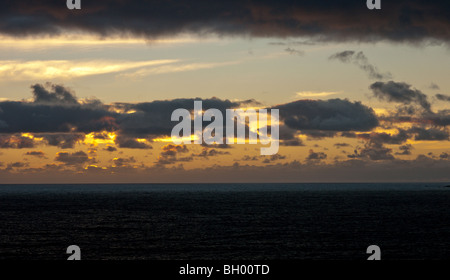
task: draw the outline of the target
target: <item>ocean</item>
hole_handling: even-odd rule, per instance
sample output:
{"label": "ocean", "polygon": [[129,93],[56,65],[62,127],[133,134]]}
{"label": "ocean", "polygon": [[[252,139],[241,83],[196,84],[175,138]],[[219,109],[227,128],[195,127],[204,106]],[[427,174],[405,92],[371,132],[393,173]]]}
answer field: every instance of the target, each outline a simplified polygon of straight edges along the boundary
{"label": "ocean", "polygon": [[365,251],[370,244],[380,246],[382,259],[392,260],[415,259],[450,259],[450,188],[445,188],[446,183],[394,183],[388,184],[368,183],[354,184],[160,184],[80,185],[0,185],[0,259],[63,260],[69,258],[66,249],[70,244],[80,246],[82,260],[337,260],[365,260],[370,256]]}

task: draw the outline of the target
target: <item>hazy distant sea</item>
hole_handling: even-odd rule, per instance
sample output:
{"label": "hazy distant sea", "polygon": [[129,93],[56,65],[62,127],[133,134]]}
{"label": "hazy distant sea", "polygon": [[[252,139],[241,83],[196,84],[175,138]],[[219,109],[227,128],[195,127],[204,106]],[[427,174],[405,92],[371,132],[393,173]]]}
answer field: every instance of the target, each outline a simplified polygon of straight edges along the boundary
{"label": "hazy distant sea", "polygon": [[67,259],[66,248],[73,244],[80,246],[82,259],[215,260],[344,259],[367,260],[366,248],[370,245],[379,245],[382,259],[450,259],[450,188],[443,188],[447,184],[403,183],[398,184],[160,184],[138,185],[0,185],[0,259]]}

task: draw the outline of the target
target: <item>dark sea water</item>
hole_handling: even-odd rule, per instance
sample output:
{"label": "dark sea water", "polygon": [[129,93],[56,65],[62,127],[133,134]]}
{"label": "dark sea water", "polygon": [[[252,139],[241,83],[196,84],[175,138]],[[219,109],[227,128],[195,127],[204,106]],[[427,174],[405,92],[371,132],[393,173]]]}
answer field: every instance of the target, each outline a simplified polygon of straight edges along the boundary
{"label": "dark sea water", "polygon": [[340,259],[367,260],[366,248],[370,245],[379,245],[382,259],[450,259],[450,188],[444,188],[444,184],[401,184],[191,184],[173,185],[169,184],[141,185],[0,185],[0,259],[67,259],[66,248],[73,244],[80,246],[82,259],[213,260],[263,260]]}

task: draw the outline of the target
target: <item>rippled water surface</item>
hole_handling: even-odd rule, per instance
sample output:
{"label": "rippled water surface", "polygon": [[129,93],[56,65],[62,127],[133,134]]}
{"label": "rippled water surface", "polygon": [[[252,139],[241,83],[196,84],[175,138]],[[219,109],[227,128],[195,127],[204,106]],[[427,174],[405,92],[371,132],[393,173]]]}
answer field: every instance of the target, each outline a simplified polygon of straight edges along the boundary
{"label": "rippled water surface", "polygon": [[351,259],[362,260],[367,259],[366,248],[373,244],[380,246],[383,259],[450,259],[450,189],[440,184],[422,184],[240,184],[124,185],[0,185],[0,259],[67,259],[66,247],[76,243],[81,249],[82,259],[203,259],[251,259]]}

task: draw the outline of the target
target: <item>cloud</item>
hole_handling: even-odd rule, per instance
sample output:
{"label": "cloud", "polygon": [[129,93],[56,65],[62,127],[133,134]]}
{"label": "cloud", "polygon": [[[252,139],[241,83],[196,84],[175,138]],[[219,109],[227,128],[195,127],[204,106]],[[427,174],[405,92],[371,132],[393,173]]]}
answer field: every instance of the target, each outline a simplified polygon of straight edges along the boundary
{"label": "cloud", "polygon": [[334,146],[339,149],[339,148],[346,147],[351,147],[351,145],[347,143],[335,143]]}
{"label": "cloud", "polygon": [[226,137],[224,137],[224,144],[205,144],[207,143],[203,141],[203,143],[201,145],[204,147],[219,149],[231,149],[233,145],[225,144],[226,140]]}
{"label": "cloud", "polygon": [[300,100],[273,107],[280,110],[280,119],[290,128],[300,130],[350,131],[369,131],[378,125],[378,120],[374,111],[370,108],[358,102],[351,102],[346,99],[331,99],[327,100]]}
{"label": "cloud", "polygon": [[206,148],[203,148],[201,152],[197,154],[192,154],[193,157],[201,157],[206,159],[209,157],[221,155],[229,155],[230,153],[226,151],[225,152],[223,151],[217,150],[213,148],[211,149],[209,149],[205,147]]}
{"label": "cloud", "polygon": [[46,158],[45,155],[45,153],[41,151],[30,151],[28,152],[24,155],[30,156],[34,156],[40,158]]}
{"label": "cloud", "polygon": [[[424,186],[430,182],[450,182],[450,159],[435,159],[424,156],[411,160],[403,160],[399,159],[374,161],[362,159],[350,159],[342,161],[326,163],[322,161],[321,164],[302,163],[297,160],[287,162],[281,161],[261,166],[244,164],[218,165],[203,168],[185,169],[178,166],[157,166],[137,168],[110,168],[114,173],[108,172],[106,176],[100,176],[100,172],[92,172],[86,169],[65,169],[61,166],[52,164],[44,168],[32,168],[33,172],[20,172],[18,176],[11,171],[0,170],[3,183],[34,183],[38,182],[55,183],[84,183],[88,182],[97,183],[177,183],[246,182],[257,183],[264,182],[285,183],[290,182],[294,183],[303,182],[328,182],[332,183],[341,182],[380,182],[380,180],[387,182],[405,182],[405,177],[411,182],[424,182]],[[101,171],[96,168],[91,171]]]}
{"label": "cloud", "polygon": [[408,133],[409,131],[404,130],[398,128],[398,132],[397,134],[379,133],[374,132],[367,134],[358,134],[357,137],[365,140],[379,143],[388,144],[401,144],[407,141],[410,136]]}
{"label": "cloud", "polygon": [[146,142],[142,142],[136,139],[130,137],[119,135],[118,135],[115,140],[115,144],[116,144],[121,148],[140,149],[152,149],[152,147],[148,144]]}
{"label": "cloud", "polygon": [[241,161],[255,161],[260,160],[258,159],[262,156],[252,156],[246,155],[242,157],[243,158],[239,160]]}
{"label": "cloud", "polygon": [[47,103],[56,104],[54,103],[63,104],[72,104],[70,105],[78,104],[77,98],[75,96],[73,92],[66,88],[61,85],[52,84],[48,83],[47,88],[40,84],[36,84],[31,86],[33,90],[34,99],[34,103]]}
{"label": "cloud", "polygon": [[395,159],[392,153],[392,149],[385,147],[384,144],[394,144],[398,145],[403,143],[407,141],[410,136],[408,132],[402,129],[398,129],[398,134],[378,133],[374,132],[370,133],[363,133],[357,134],[358,138],[366,140],[364,147],[356,147],[353,154],[347,155],[348,158],[354,158],[369,159],[374,161],[383,160],[393,160]]}
{"label": "cloud", "polygon": [[290,128],[285,125],[280,125],[279,128],[279,133],[280,145],[285,146],[305,146],[301,138],[298,137],[299,132],[295,129]]}
{"label": "cloud", "polygon": [[306,41],[285,41],[283,42],[279,41],[275,42],[271,42],[267,43],[270,45],[277,46],[311,46],[316,44],[315,42],[304,40]]}
{"label": "cloud", "polygon": [[299,50],[288,47],[288,48],[285,49],[285,53],[286,52],[291,55],[303,56],[304,55],[304,51]]}
{"label": "cloud", "polygon": [[190,71],[194,71],[204,69],[208,69],[236,64],[239,62],[233,61],[228,62],[206,63],[194,63],[182,64],[164,65],[157,67],[150,67],[142,68],[138,70],[131,72],[121,74],[120,76],[127,78],[137,78],[152,75],[183,72]]}
{"label": "cloud", "polygon": [[450,101],[450,96],[448,95],[440,94],[436,94],[435,96],[438,100],[443,101]]}
{"label": "cloud", "polygon": [[439,90],[440,89],[439,85],[438,85],[434,83],[430,83],[429,88],[433,90]]}
{"label": "cloud", "polygon": [[45,84],[45,86],[37,84],[32,86],[34,97],[34,102],[18,101],[8,101],[0,102],[0,121],[5,124],[0,127],[0,133],[10,133],[27,132],[31,133],[68,132],[83,132],[110,131],[114,130],[117,125],[114,120],[116,113],[109,111],[107,107],[97,101],[84,103],[77,101],[76,97],[68,90],[60,85]]}
{"label": "cloud", "polygon": [[308,98],[323,97],[332,95],[339,94],[339,92],[319,92],[305,91],[301,91],[303,92],[298,92],[295,94],[299,97],[304,98]]}
{"label": "cloud", "polygon": [[280,144],[282,146],[305,146],[305,145],[302,140],[303,139],[298,138],[294,138],[294,139],[287,140],[283,140]]}
{"label": "cloud", "polygon": [[136,163],[136,161],[134,157],[131,157],[127,158],[114,158],[113,160],[114,166],[119,167],[130,166],[130,164]]}
{"label": "cloud", "polygon": [[16,135],[0,134],[0,148],[12,148],[16,149],[29,148],[33,148],[35,144],[33,139],[28,137],[25,137],[20,135]]}
{"label": "cloud", "polygon": [[[154,138],[170,136],[174,124],[171,120],[171,114],[175,109],[182,108],[193,111],[194,100],[203,100],[203,109],[215,108],[224,113],[226,109],[253,106],[257,106],[261,104],[253,99],[238,101],[223,100],[218,98],[202,99],[198,98],[163,100],[140,103],[124,103],[104,104],[100,101],[95,99],[85,100],[78,100],[73,91],[61,85],[48,83],[43,85],[39,84],[32,85],[33,100],[27,101],[6,101],[0,102],[0,135],[5,135],[1,137],[0,147],[15,147],[19,148],[32,147],[33,140],[20,138],[20,133],[30,133],[37,138],[42,138],[48,145],[57,146],[61,148],[73,148],[76,143],[84,140],[86,134],[93,133],[95,138],[104,137],[104,132],[116,132],[115,142],[119,148],[151,149],[150,143]],[[216,148],[227,148],[225,144]],[[18,134],[12,138],[12,134]]]}
{"label": "cloud", "polygon": [[161,148],[162,150],[161,155],[164,156],[176,156],[177,153],[185,153],[189,152],[189,150],[186,145],[182,144],[184,145],[167,144]]}
{"label": "cloud", "polygon": [[371,79],[378,79],[376,80],[388,79],[393,76],[389,73],[381,74],[375,66],[369,63],[368,59],[363,52],[357,52],[348,50],[334,54],[329,57],[330,60],[338,60],[344,63],[351,63],[356,65],[362,70],[367,73],[368,77]]}
{"label": "cloud", "polygon": [[86,153],[82,151],[78,151],[78,152],[71,153],[67,152],[58,152],[55,161],[58,161],[63,163],[66,165],[79,165],[85,163],[89,161],[89,157]]}
{"label": "cloud", "polygon": [[[18,49],[26,51],[33,51],[51,48],[79,48],[95,46],[106,47],[128,46],[132,45],[141,46],[146,44],[149,45],[163,45],[184,44],[198,42],[200,39],[193,36],[178,36],[175,38],[147,38],[146,40],[142,40],[142,38],[136,38],[115,36],[111,36],[107,38],[104,36],[85,33],[67,33],[49,37],[50,36],[40,37],[31,36],[23,37],[17,37],[0,35],[0,41],[3,43],[0,48],[7,49]],[[212,41],[215,39],[202,39],[202,42],[207,41]]]}
{"label": "cloud", "polygon": [[169,136],[175,123],[171,121],[171,115],[174,110],[182,108],[192,112],[194,109],[194,100],[202,100],[203,111],[214,107],[224,113],[226,109],[235,108],[242,106],[250,105],[257,102],[253,100],[236,101],[224,100],[215,97],[207,99],[193,98],[166,100],[160,100],[135,104],[123,103],[119,103],[115,104],[116,107],[126,112],[131,112],[133,113],[123,114],[117,117],[117,121],[120,127],[120,133],[125,135],[136,136],[145,136],[152,135],[156,137],[159,136]]}
{"label": "cloud", "polygon": [[[428,99],[427,95],[408,84],[399,82],[390,81],[386,83],[380,82],[373,83],[370,87],[373,91],[373,94],[381,100],[386,100],[389,102],[401,103],[396,107],[395,111],[391,111],[379,117],[380,120],[392,123],[411,123],[414,125],[420,124],[424,126],[429,125],[444,127],[450,125],[450,109],[440,110],[436,112],[432,110],[431,105]],[[439,100],[446,101],[449,96],[437,93],[436,98]]]}
{"label": "cloud", "polygon": [[138,68],[167,64],[177,62],[177,60],[160,60],[133,62],[134,61],[108,61],[96,60],[88,61],[66,60],[41,60],[27,61],[9,60],[7,61],[0,61],[0,80],[12,81],[25,80],[40,80],[61,78],[68,79],[95,75],[121,72]]}
{"label": "cloud", "polygon": [[112,152],[117,151],[117,148],[113,146],[109,145],[107,145],[106,148],[104,148],[105,151]]}
{"label": "cloud", "polygon": [[327,154],[326,154],[322,152],[315,152],[311,149],[310,151],[309,149],[309,154],[306,159],[308,161],[319,161],[323,160],[327,158]]}
{"label": "cloud", "polygon": [[193,160],[192,156],[185,157],[181,157],[177,156],[180,154],[184,154],[189,152],[189,150],[186,145],[182,144],[184,145],[167,144],[161,148],[162,151],[158,157],[158,159],[156,163],[158,165],[167,165],[182,162],[188,162]]}
{"label": "cloud", "polygon": [[406,83],[400,82],[388,81],[390,82],[376,82],[369,86],[373,92],[374,96],[381,100],[385,100],[389,102],[395,102],[405,104],[409,104],[414,103],[419,105],[427,111],[431,111],[431,104],[428,102],[427,97],[424,93],[419,90],[412,88],[412,86]]}
{"label": "cloud", "polygon": [[286,159],[286,156],[279,154],[273,154],[275,155],[267,156],[260,156],[260,157],[265,159],[261,162],[266,164],[271,163],[277,161]]}
{"label": "cloud", "polygon": [[425,2],[420,0],[400,1],[388,1],[383,4],[382,17],[379,12],[367,9],[365,1],[358,3],[348,0],[337,2],[332,0],[291,2],[271,0],[254,2],[234,0],[214,3],[205,0],[195,1],[184,0],[176,1],[137,1],[129,2],[118,0],[111,1],[101,0],[83,3],[83,8],[79,11],[68,10],[64,4],[55,0],[39,3],[29,0],[18,1],[8,1],[2,4],[2,10],[0,14],[0,33],[16,36],[37,35],[57,35],[74,31],[98,34],[104,36],[120,34],[151,38],[187,33],[233,35],[260,37],[303,37],[308,36],[325,41],[375,41],[414,42],[429,40],[448,41],[450,36],[448,4],[447,0],[438,0]]}
{"label": "cloud", "polygon": [[356,138],[357,136],[357,134],[353,132],[349,132],[346,131],[342,132],[340,134],[341,137],[352,138]]}
{"label": "cloud", "polygon": [[425,123],[429,123],[433,124],[437,126],[445,126],[443,127],[450,125],[450,110],[441,110],[436,113],[432,113],[426,114],[425,115],[423,118],[423,122]]}
{"label": "cloud", "polygon": [[399,155],[411,155],[411,149],[413,149],[412,145],[411,144],[407,144],[399,147],[400,152],[397,152],[394,154]]}
{"label": "cloud", "polygon": [[13,163],[9,163],[7,166],[7,170],[11,170],[13,168],[21,168],[29,166],[29,164],[28,163],[20,162],[15,162]]}
{"label": "cloud", "polygon": [[85,134],[83,133],[38,133],[33,135],[37,138],[43,138],[47,143],[47,145],[61,147],[59,148],[65,149],[74,148],[75,144],[79,142],[82,142],[85,138]]}
{"label": "cloud", "polygon": [[189,162],[193,160],[193,157],[189,157],[189,156],[187,157],[182,157],[178,158],[172,157],[158,157],[158,159],[156,163],[156,166],[161,166],[173,164],[183,162]]}
{"label": "cloud", "polygon": [[346,156],[349,158],[367,158],[374,161],[383,160],[394,160],[394,156],[392,154],[392,149],[384,147],[383,143],[375,141],[370,141],[366,142],[363,148],[355,149],[354,154],[348,155]]}
{"label": "cloud", "polygon": [[311,138],[316,140],[325,138],[334,137],[337,135],[337,132],[335,131],[314,130],[302,130],[301,133],[308,136],[308,140]]}
{"label": "cloud", "polygon": [[[262,160],[262,163],[266,164],[273,163],[273,162],[286,159],[286,156],[279,154],[273,154],[275,155],[265,156],[260,156],[262,155],[256,156],[252,156],[246,155],[241,158],[240,161],[257,161]],[[236,161],[237,163],[239,162],[237,161]]]}
{"label": "cloud", "polygon": [[436,141],[449,140],[449,132],[446,130],[439,129],[435,128],[427,128],[417,127],[413,127],[408,130],[409,133],[411,133],[415,134],[415,140],[420,141],[420,140],[431,141]]}

